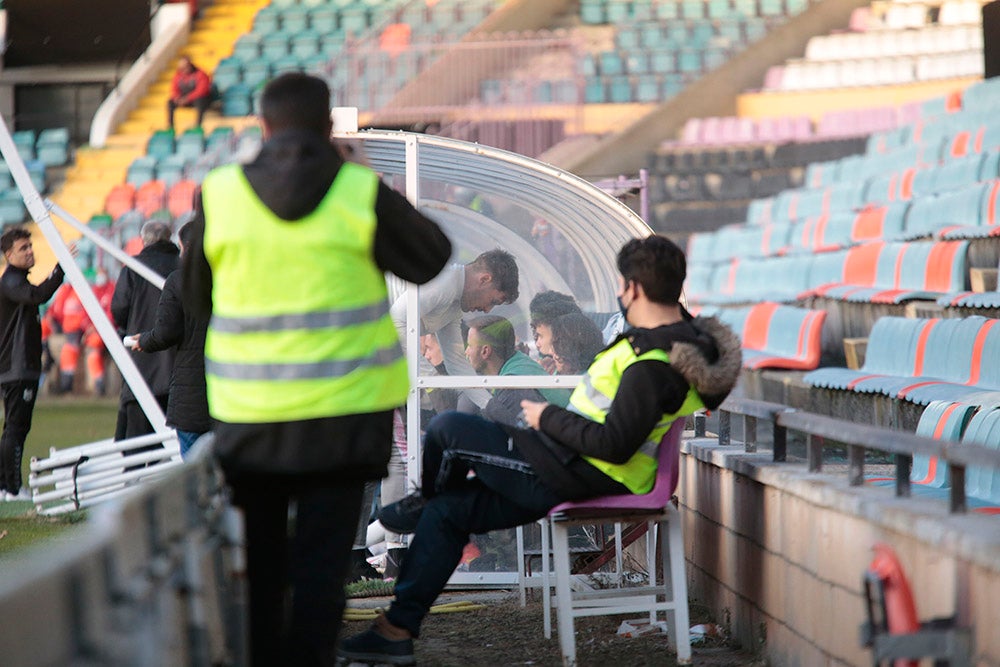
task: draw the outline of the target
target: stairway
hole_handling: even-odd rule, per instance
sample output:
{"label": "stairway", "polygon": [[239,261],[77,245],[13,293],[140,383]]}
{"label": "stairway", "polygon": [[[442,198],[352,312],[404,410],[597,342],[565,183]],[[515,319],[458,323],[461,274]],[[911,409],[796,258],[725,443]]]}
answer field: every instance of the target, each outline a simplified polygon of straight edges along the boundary
{"label": "stairway", "polygon": [[[104,148],[81,147],[76,152],[74,165],[68,169],[63,186],[53,194],[52,199],[80,221],[87,222],[93,214],[102,212],[105,198],[112,187],[124,181],[127,168],[133,159],[145,153],[146,143],[153,132],[166,126],[166,106],[176,62],[172,62],[149,88],[144,98],[108,140]],[[188,43],[182,48],[179,55],[187,56],[200,68],[211,74],[220,60],[230,54],[237,38],[251,29],[254,16],[270,0],[215,0],[213,4],[203,9],[200,17],[194,21]],[[215,110],[208,110],[203,125],[207,136],[216,126],[230,126],[238,130],[255,123],[255,119],[221,117]],[[194,109],[179,109],[175,115],[175,126],[178,133],[194,125],[196,115]],[[80,235],[70,227],[60,228],[65,238],[75,238]]]}

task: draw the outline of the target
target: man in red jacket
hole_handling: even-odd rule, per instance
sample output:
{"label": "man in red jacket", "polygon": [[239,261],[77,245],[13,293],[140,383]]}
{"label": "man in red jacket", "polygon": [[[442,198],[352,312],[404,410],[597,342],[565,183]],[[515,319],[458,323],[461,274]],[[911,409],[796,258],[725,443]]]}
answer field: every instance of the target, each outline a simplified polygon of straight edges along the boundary
{"label": "man in red jacket", "polygon": [[211,82],[209,76],[203,71],[196,67],[188,57],[182,55],[172,81],[170,97],[168,101],[168,124],[171,130],[174,126],[174,110],[179,107],[194,107],[197,111],[197,126],[201,127],[204,114],[211,101]]}

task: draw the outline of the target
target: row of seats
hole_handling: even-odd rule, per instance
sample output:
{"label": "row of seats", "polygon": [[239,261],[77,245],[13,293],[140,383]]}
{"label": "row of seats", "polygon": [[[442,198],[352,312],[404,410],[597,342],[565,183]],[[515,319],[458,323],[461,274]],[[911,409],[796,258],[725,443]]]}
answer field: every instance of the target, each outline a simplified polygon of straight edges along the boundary
{"label": "row of seats", "polygon": [[968,241],[878,242],[862,243],[845,250],[762,258],[740,258],[718,264],[690,263],[685,291],[691,304],[722,305],[766,301],[790,302],[801,298],[818,297],[853,302],[896,304],[915,299],[935,299],[946,294],[955,294],[968,289]]}
{"label": "row of seats", "polygon": [[960,51],[903,57],[812,61],[804,60],[786,62],[783,66],[774,66],[769,72],[765,91],[797,91],[908,84],[917,82],[966,77],[983,76],[984,64],[982,50],[966,48]]}
{"label": "row of seats", "polygon": [[808,0],[590,0],[580,0],[580,16],[583,23],[592,25],[628,23],[651,20],[696,19],[726,19],[744,16],[778,16],[797,13],[808,6]]}
{"label": "row of seats", "polygon": [[869,13],[867,25],[879,25],[886,28],[897,29],[917,28],[934,23],[946,25],[963,25],[981,22],[981,4],[975,0],[946,0],[941,3],[934,2],[930,3],[890,3],[881,15]]}
{"label": "row of seats", "polygon": [[750,16],[743,16],[725,20],[709,21],[698,19],[658,21],[648,21],[617,26],[614,39],[616,52],[629,52],[639,49],[653,50],[660,49],[701,48],[711,46],[727,46],[756,40],[765,34],[768,26],[766,19]]}
{"label": "row of seats", "polygon": [[37,160],[45,166],[63,166],[69,161],[70,148],[69,143],[70,137],[68,127],[42,129],[39,133],[33,130],[22,130],[14,132],[12,137],[18,153],[24,161],[29,162]]}
{"label": "row of seats", "polygon": [[973,26],[929,26],[914,30],[888,30],[840,33],[812,37],[806,45],[805,60],[815,61],[913,56],[969,50],[975,48],[982,48],[983,42],[982,30],[978,19]]}
{"label": "row of seats", "polygon": [[702,309],[698,314],[703,315],[714,314],[740,336],[744,369],[765,369],[810,370],[817,368],[821,360],[823,328],[827,315],[826,311],[802,308],[765,301],[748,307],[728,308],[716,310]]}
{"label": "row of seats", "polygon": [[966,399],[985,391],[1000,391],[1000,321],[977,316],[964,318],[927,319],[921,318],[882,317],[874,325],[868,338],[864,365],[858,370],[843,368],[821,368],[806,375],[802,380],[815,387],[879,394],[923,405],[940,400],[956,401]]}
{"label": "row of seats", "polygon": [[146,219],[163,209],[168,210],[171,216],[176,219],[192,211],[194,206],[194,195],[198,185],[195,181],[188,179],[180,179],[170,183],[160,180],[149,180],[137,187],[131,183],[120,184],[112,189],[105,201],[105,211],[116,223],[130,212],[137,211]]}

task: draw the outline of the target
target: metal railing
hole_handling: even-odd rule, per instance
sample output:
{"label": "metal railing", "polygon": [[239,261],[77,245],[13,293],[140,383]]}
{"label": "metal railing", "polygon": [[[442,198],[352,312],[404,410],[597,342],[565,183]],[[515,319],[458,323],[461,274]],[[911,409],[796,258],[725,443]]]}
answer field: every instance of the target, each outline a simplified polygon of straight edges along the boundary
{"label": "metal railing", "polygon": [[[734,416],[742,419],[744,452],[757,453],[758,438],[757,433],[758,421],[763,420],[771,427],[772,461],[786,462],[788,431],[796,432],[805,436],[806,463],[809,473],[822,472],[824,449],[835,445],[846,445],[848,482],[851,487],[863,486],[865,479],[865,456],[868,451],[891,454],[895,471],[894,493],[896,497],[909,497],[913,494],[910,476],[914,455],[933,457],[948,465],[949,509],[950,513],[965,513],[968,507],[965,479],[969,465],[1000,469],[1000,450],[973,443],[939,440],[901,431],[890,430],[802,411],[784,405],[740,398],[729,398],[719,409],[718,441],[720,446],[732,446],[732,421]],[[695,424],[696,435],[705,436],[705,418],[700,415]]]}

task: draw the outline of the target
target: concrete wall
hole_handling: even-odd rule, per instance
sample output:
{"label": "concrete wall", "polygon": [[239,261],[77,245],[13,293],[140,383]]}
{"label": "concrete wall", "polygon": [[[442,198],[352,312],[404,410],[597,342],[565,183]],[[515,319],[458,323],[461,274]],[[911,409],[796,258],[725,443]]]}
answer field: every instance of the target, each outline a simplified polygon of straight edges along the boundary
{"label": "concrete wall", "polygon": [[803,464],[769,462],[770,454],[744,454],[741,447],[718,447],[713,440],[696,440],[685,443],[679,496],[684,510],[690,598],[705,603],[745,648],[758,650],[774,666],[871,665],[871,653],[860,647],[858,627],[865,619],[862,577],[872,558],[871,545],[880,541],[894,546],[909,576],[920,620],[956,614],[963,624],[974,626],[975,665],[1000,665],[1000,541],[1000,517],[977,514],[948,516],[944,502],[894,498],[890,488],[849,488],[845,474],[808,474]]}

